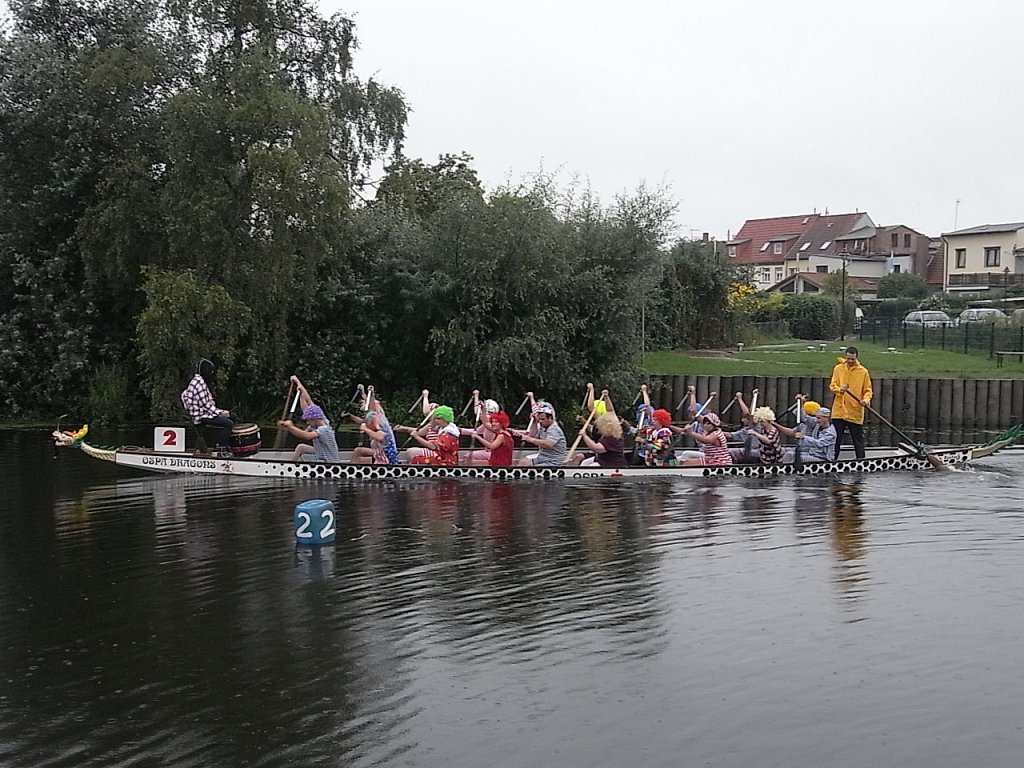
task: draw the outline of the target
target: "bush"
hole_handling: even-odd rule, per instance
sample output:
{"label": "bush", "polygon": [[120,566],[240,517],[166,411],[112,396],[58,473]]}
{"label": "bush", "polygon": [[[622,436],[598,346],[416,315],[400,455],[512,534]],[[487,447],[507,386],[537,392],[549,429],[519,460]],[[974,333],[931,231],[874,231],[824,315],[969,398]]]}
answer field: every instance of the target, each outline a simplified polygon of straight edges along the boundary
{"label": "bush", "polygon": [[967,308],[967,298],[944,293],[936,293],[922,301],[917,306],[918,309],[927,310],[935,310],[944,311],[952,317],[957,315]]}
{"label": "bush", "polygon": [[838,335],[839,321],[839,308],[837,302],[828,297],[809,294],[798,294],[791,297],[787,304],[786,315],[793,337],[801,339],[817,339],[834,338]]}
{"label": "bush", "polygon": [[131,399],[128,378],[123,368],[119,366],[103,364],[95,371],[89,382],[86,398],[87,412],[91,420],[96,423],[107,424],[123,422],[126,414],[130,413],[134,404]]}
{"label": "bush", "polygon": [[930,291],[928,286],[920,276],[910,273],[889,273],[878,280],[877,295],[879,299],[896,298],[908,298],[920,301],[929,295]]}
{"label": "bush", "polygon": [[913,310],[917,309],[918,301],[910,298],[893,298],[880,301],[874,307],[872,318],[882,323],[902,321],[906,314]]}

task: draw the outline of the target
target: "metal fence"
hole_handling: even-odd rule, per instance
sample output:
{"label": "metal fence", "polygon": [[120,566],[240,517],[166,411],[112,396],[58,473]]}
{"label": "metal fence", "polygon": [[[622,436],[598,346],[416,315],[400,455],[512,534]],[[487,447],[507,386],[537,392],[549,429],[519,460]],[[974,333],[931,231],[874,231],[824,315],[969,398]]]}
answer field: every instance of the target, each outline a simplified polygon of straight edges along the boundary
{"label": "metal fence", "polygon": [[921,326],[906,326],[899,320],[870,320],[864,319],[858,334],[859,339],[901,348],[933,348],[966,353],[983,354],[993,359],[996,351],[1024,352],[1024,326],[999,325],[991,323],[968,323],[951,327],[928,328]]}

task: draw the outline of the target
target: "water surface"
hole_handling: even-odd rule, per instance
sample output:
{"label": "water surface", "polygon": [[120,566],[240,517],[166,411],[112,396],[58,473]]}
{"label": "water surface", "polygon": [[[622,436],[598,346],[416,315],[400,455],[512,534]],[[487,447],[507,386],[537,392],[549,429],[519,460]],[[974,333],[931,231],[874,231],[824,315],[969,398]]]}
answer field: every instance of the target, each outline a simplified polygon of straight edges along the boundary
{"label": "water surface", "polygon": [[[999,454],[969,472],[757,479],[487,483],[474,481],[345,484],[136,474],[64,449],[55,461],[45,433],[0,432],[0,764],[46,766],[483,766],[742,766],[1017,765],[1024,750],[1024,672],[1020,661],[1024,626],[1024,514],[1019,501],[1024,453]],[[296,548],[291,510],[311,497],[333,499],[340,514],[335,546]]]}

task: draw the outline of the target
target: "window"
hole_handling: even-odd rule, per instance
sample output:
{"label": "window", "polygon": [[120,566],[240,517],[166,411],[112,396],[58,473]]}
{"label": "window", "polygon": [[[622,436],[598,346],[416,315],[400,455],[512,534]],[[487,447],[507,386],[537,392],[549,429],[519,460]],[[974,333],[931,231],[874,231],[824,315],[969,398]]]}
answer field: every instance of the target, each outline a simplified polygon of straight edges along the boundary
{"label": "window", "polygon": [[728,245],[728,257],[735,257],[737,254],[737,245]]}
{"label": "window", "polygon": [[901,272],[901,265],[897,264],[894,264],[892,268],[892,272],[893,274],[897,274]]}
{"label": "window", "polygon": [[896,248],[898,245],[898,233],[894,232],[891,235],[891,247]]}
{"label": "window", "polygon": [[763,252],[767,251],[771,244],[770,241],[766,241],[759,250]]}
{"label": "window", "polygon": [[966,269],[966,248],[957,248],[955,251],[955,268],[960,269]]}
{"label": "window", "polygon": [[775,282],[780,282],[785,276],[783,267],[775,267]]}
{"label": "window", "polygon": [[831,241],[826,241],[820,246],[820,250],[827,250],[830,245],[831,245]]}
{"label": "window", "polygon": [[827,274],[828,272],[828,266],[826,265],[820,265],[816,266],[816,273]]}
{"label": "window", "polygon": [[779,242],[774,243],[773,252],[774,254],[778,255],[782,254],[782,244],[783,243]]}
{"label": "window", "polygon": [[760,270],[760,282],[765,283],[771,283],[771,268],[765,267]]}
{"label": "window", "polygon": [[903,244],[905,248],[911,248],[911,233],[904,233]]}
{"label": "window", "polygon": [[1000,264],[1000,247],[987,247],[984,249],[985,263],[985,267],[998,267]]}
{"label": "window", "polygon": [[799,252],[803,252],[807,250],[811,244],[810,242],[806,242],[800,247]]}

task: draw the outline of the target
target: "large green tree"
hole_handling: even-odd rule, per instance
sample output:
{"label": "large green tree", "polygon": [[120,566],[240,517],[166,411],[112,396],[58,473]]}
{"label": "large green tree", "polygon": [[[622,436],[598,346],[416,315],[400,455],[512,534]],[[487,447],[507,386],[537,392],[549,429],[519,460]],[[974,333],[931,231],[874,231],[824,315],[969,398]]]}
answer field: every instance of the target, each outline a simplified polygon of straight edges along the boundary
{"label": "large green tree", "polygon": [[[79,230],[92,207],[98,204],[125,150],[138,144],[136,133],[145,122],[151,90],[160,77],[162,55],[151,34],[156,8],[150,1],[107,0],[103,2],[15,0],[11,4],[13,25],[0,40],[0,389],[12,412],[65,406],[84,388],[83,380],[99,361],[123,356],[127,338],[119,324],[121,310],[130,304],[124,277],[105,257],[90,260],[82,247]],[[124,245],[120,236],[105,246],[114,253]],[[132,228],[126,220],[120,233]]]}
{"label": "large green tree", "polygon": [[[83,393],[89,368],[107,361],[137,382],[139,359],[153,359],[133,338],[135,322],[146,306],[141,277],[146,266],[191,271],[252,310],[238,319],[249,382],[273,382],[291,363],[292,340],[306,331],[301,310],[314,304],[319,270],[352,257],[347,232],[351,201],[365,187],[371,166],[400,152],[408,110],[399,91],[354,76],[351,57],[356,44],[353,22],[339,15],[325,20],[307,0],[13,0],[12,26],[0,39],[0,384],[11,409],[50,408]],[[248,393],[258,399],[260,384]]]}

